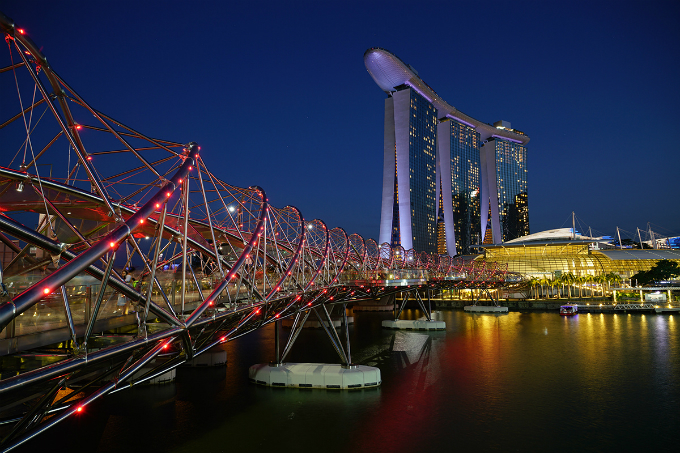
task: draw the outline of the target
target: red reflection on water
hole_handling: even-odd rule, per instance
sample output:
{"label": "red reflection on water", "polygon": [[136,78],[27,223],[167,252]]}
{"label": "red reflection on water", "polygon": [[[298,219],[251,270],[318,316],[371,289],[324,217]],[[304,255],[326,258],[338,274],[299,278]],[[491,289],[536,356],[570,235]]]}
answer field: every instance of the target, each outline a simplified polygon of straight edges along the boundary
{"label": "red reflection on water", "polygon": [[[398,373],[398,378],[390,383],[389,388],[383,388],[377,412],[372,412],[367,420],[359,425],[362,430],[355,432],[356,448],[361,449],[366,445],[380,446],[379,451],[422,451],[422,447],[428,444],[427,439],[433,420],[441,416],[444,411],[453,411],[457,408],[441,404],[452,399],[448,395],[452,386],[462,390],[473,385],[475,355],[482,338],[464,338],[460,337],[450,340],[438,339],[427,334],[406,333],[398,332],[394,336],[392,354],[400,354],[399,362],[402,368]],[[402,351],[397,351],[397,336],[402,336],[406,344]],[[408,348],[415,345],[415,349]]]}

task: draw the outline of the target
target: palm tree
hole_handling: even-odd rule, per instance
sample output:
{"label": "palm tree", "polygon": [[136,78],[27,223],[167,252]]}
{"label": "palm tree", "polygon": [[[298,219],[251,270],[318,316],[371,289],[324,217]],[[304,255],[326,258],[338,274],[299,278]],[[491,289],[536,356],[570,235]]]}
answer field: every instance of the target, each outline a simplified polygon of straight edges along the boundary
{"label": "palm tree", "polygon": [[559,298],[559,287],[556,292],[555,289],[557,286],[558,288],[560,284],[560,282],[556,279],[550,279],[550,286],[553,290],[553,294],[555,295],[555,298]]}
{"label": "palm tree", "polygon": [[571,290],[576,279],[576,277],[573,273],[569,272],[564,276],[565,280],[568,284],[568,296],[570,300],[572,296],[572,294]]}
{"label": "palm tree", "polygon": [[[550,280],[546,277],[545,276],[540,279],[541,290],[542,290],[541,292],[545,294],[546,298],[548,297],[548,293],[547,288],[550,284]],[[545,290],[544,292],[543,289],[543,288],[545,284],[546,289]]]}
{"label": "palm tree", "polygon": [[582,298],[582,290],[583,284],[585,281],[585,277],[583,276],[576,276],[574,280],[576,284],[577,283],[579,290],[579,298]]}
{"label": "palm tree", "polygon": [[611,283],[615,283],[618,287],[621,281],[622,281],[622,277],[620,275],[613,272],[609,272],[606,276],[608,285],[608,289],[611,290]]}
{"label": "palm tree", "polygon": [[[592,283],[594,278],[594,276],[589,274],[586,274],[585,279],[585,283]],[[592,299],[593,295],[593,289],[592,285],[589,285],[590,292],[590,296]]]}
{"label": "palm tree", "polygon": [[[592,280],[596,285],[600,285],[602,288],[602,284],[603,276],[600,274],[592,276]],[[598,290],[597,286],[595,289]]]}
{"label": "palm tree", "polygon": [[535,277],[531,277],[531,280],[528,280],[531,282],[531,286],[534,290],[534,299],[538,299],[539,297],[538,293],[538,289],[537,287],[541,284],[541,280],[539,278]]}
{"label": "palm tree", "polygon": [[571,290],[570,286],[573,280],[573,274],[569,273],[565,273],[561,275],[559,279],[562,285],[562,294],[564,297],[564,291],[566,285],[567,293],[567,297],[571,299]]}
{"label": "palm tree", "polygon": [[605,290],[606,290],[605,286],[608,282],[608,279],[607,274],[601,274],[599,275],[601,290],[601,296],[604,297],[605,295]]}
{"label": "palm tree", "polygon": [[563,297],[564,295],[565,283],[565,274],[561,274],[557,279],[561,287],[561,292],[560,297]]}

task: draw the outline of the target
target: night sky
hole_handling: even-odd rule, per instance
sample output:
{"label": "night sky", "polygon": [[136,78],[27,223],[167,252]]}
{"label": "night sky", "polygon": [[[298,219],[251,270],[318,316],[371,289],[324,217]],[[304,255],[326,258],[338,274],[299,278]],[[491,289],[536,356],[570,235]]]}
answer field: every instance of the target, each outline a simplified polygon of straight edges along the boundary
{"label": "night sky", "polygon": [[380,218],[384,95],[363,65],[363,53],[370,47],[383,47],[413,66],[426,83],[452,106],[485,123],[506,120],[529,136],[529,199],[531,231],[571,226],[571,211],[575,211],[582,230],[592,227],[593,233],[614,235],[617,225],[631,234],[651,222],[655,233],[680,235],[679,183],[680,152],[680,1],[610,1],[360,2],[294,1],[258,2],[28,1],[0,0],[0,10],[26,31],[43,50],[53,69],[94,107],[148,135],[181,142],[198,141],[206,164],[222,179],[237,186],[263,186],[274,206],[296,205],[307,219],[320,218],[330,226],[377,239]]}

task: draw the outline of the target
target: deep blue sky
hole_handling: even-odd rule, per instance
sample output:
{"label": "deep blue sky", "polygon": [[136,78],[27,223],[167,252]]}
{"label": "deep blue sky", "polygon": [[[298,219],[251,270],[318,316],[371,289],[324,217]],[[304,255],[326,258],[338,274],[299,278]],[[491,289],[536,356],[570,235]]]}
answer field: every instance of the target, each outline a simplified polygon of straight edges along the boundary
{"label": "deep blue sky", "polygon": [[239,186],[261,185],[275,206],[296,205],[307,219],[320,218],[329,225],[377,239],[380,214],[384,95],[364,68],[363,53],[369,47],[385,47],[418,70],[421,77],[454,107],[489,124],[502,118],[529,135],[529,205],[532,232],[570,225],[571,210],[595,233],[614,234],[617,225],[631,232],[651,221],[656,232],[680,234],[680,177],[680,1],[538,1],[472,2],[328,1],[224,2],[30,1],[0,0],[0,10],[25,29],[42,49],[54,69],[94,107],[151,136],[202,144],[204,161],[225,181]]}

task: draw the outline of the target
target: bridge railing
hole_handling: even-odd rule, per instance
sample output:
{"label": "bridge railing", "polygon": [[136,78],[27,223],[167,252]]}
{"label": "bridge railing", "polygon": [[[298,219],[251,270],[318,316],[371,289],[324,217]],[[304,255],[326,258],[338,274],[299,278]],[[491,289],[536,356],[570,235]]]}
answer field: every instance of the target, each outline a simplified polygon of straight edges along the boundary
{"label": "bridge railing", "polygon": [[361,272],[353,271],[348,271],[341,274],[340,282],[344,283],[356,281],[381,281],[414,280],[425,281],[429,280],[429,272],[425,269],[382,269],[380,270],[369,270]]}

